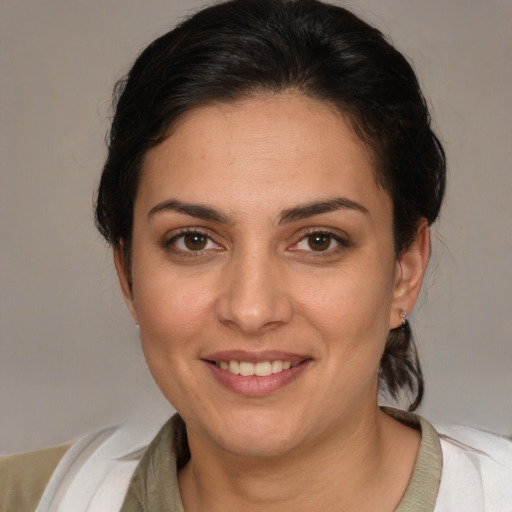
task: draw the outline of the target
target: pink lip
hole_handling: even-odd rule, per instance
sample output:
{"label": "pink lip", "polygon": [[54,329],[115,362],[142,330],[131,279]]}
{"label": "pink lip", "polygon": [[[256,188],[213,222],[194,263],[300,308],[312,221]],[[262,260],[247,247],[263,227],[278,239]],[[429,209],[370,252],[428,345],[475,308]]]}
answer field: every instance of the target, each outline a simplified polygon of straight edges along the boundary
{"label": "pink lip", "polygon": [[[202,360],[215,379],[222,385],[228,389],[238,394],[253,397],[262,397],[276,392],[298,378],[307,368],[313,359],[302,357],[296,354],[288,354],[276,352],[266,352],[258,354],[234,351],[228,352],[220,352],[210,355]],[[218,367],[210,361],[229,361],[231,360],[253,362],[257,362],[273,360],[282,360],[286,361],[299,362],[296,366],[278,373],[263,377],[257,376],[246,376],[236,375]]]}

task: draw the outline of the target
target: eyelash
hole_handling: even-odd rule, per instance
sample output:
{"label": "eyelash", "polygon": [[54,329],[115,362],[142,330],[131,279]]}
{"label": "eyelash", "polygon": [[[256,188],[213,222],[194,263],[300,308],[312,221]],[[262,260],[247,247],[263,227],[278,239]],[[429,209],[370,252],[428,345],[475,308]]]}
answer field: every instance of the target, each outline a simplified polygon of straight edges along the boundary
{"label": "eyelash", "polygon": [[[328,230],[315,228],[312,228],[303,233],[298,241],[291,246],[296,248],[300,243],[305,242],[307,243],[308,239],[313,236],[321,237],[325,237],[329,239],[329,246],[324,250],[315,251],[310,245],[310,250],[304,250],[304,252],[312,253],[311,256],[318,257],[326,256],[338,252],[344,248],[350,248],[352,245],[347,238]],[[289,249],[295,251],[303,251],[303,249],[295,248],[297,249]],[[336,245],[335,247],[331,247],[333,241]]]}
{"label": "eyelash", "polygon": [[[348,239],[328,230],[316,228],[311,228],[300,236],[297,242],[287,248],[292,252],[296,252],[311,253],[311,257],[320,257],[332,254],[339,251],[343,248],[347,248],[352,246]],[[210,234],[197,228],[186,228],[175,234],[163,243],[164,248],[176,254],[188,257],[198,257],[209,251],[219,251],[223,249],[221,245],[214,241]],[[206,244],[213,243],[218,247],[214,249],[210,248],[202,248],[197,250],[180,248],[175,245],[179,240],[192,235],[198,235],[206,239]],[[329,244],[325,250],[321,250],[315,251],[310,245],[310,250],[306,250],[298,248],[299,244],[306,241],[311,236],[325,237],[329,239]],[[331,247],[333,242],[338,245],[335,248]]]}
{"label": "eyelash", "polygon": [[[165,240],[163,244],[165,249],[170,251],[176,254],[188,257],[195,257],[203,255],[205,251],[212,251],[211,248],[207,249],[203,248],[196,250],[189,249],[189,250],[176,247],[176,242],[179,240],[191,235],[198,235],[206,239],[206,244],[213,243],[218,247],[222,247],[214,241],[208,233],[199,229],[191,228],[186,228],[175,234],[170,238]],[[222,249],[212,249],[214,250],[220,250]]]}

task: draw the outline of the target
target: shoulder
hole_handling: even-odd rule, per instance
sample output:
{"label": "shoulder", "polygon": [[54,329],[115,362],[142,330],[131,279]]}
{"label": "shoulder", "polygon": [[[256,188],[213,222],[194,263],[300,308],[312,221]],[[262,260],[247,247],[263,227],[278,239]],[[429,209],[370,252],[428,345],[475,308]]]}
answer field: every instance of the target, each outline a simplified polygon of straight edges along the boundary
{"label": "shoulder", "polygon": [[503,436],[476,428],[458,425],[436,425],[435,427],[443,444],[452,445],[456,446],[468,453],[480,457],[480,460],[487,462],[494,462],[503,467],[512,468],[512,436]]}
{"label": "shoulder", "polygon": [[35,509],[52,474],[62,458],[68,450],[72,443],[50,448],[24,453],[0,457],[0,512],[4,512],[16,510],[31,511]]}
{"label": "shoulder", "polygon": [[462,510],[473,511],[491,510],[495,512],[509,511],[512,504],[512,439],[469,427],[449,425],[437,425],[443,456],[443,468],[438,500],[436,511],[443,512],[447,510]]}
{"label": "shoulder", "polygon": [[[418,454],[417,465],[421,468],[420,474],[434,474],[436,479],[437,495],[434,512],[512,512],[512,439],[466,426],[431,423],[419,415],[385,407],[385,412],[410,426],[422,429],[422,443]],[[439,471],[432,473],[433,465],[439,463]],[[420,481],[423,493],[426,480],[422,477]],[[424,495],[418,491],[418,495]]]}
{"label": "shoulder", "polygon": [[38,451],[0,457],[0,512],[36,512],[64,511],[83,512],[90,510],[97,512],[114,512],[120,510],[132,476],[145,450],[168,417],[168,411],[162,410],[153,414],[149,420],[138,416],[120,425],[103,428],[85,435],[72,443]]}
{"label": "shoulder", "polygon": [[[18,486],[17,491],[5,499],[5,506],[0,500],[0,512],[35,512],[65,511],[82,512],[90,510],[97,512],[112,512],[120,510],[134,471],[147,446],[156,433],[157,426],[152,422],[141,421],[129,421],[123,425],[109,427],[87,434],[74,442],[55,462],[44,474],[44,478],[38,484],[36,492],[26,493],[24,485]],[[17,472],[18,477],[10,479],[18,481],[31,461],[27,460]],[[10,484],[5,484],[5,488],[10,488]],[[21,478],[22,483],[27,478]],[[11,468],[8,473],[13,473]]]}

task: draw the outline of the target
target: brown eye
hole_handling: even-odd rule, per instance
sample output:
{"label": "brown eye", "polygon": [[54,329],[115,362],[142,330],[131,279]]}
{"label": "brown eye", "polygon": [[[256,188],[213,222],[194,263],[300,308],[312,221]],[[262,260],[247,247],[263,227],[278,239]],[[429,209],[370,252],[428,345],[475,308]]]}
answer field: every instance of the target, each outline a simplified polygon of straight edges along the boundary
{"label": "brown eye", "polygon": [[307,243],[311,250],[316,251],[324,251],[330,248],[332,240],[331,236],[327,234],[317,233],[307,236]]}
{"label": "brown eye", "polygon": [[291,252],[298,251],[305,253],[310,253],[310,257],[314,253],[320,253],[316,256],[333,256],[340,253],[344,247],[345,248],[352,246],[346,239],[337,234],[328,231],[318,230],[313,230],[304,235],[299,241],[288,248]]}
{"label": "brown eye", "polygon": [[199,256],[210,255],[214,252],[222,251],[223,247],[215,242],[208,234],[194,229],[189,230],[184,230],[168,240],[163,240],[164,248],[173,253],[183,256]]}
{"label": "brown eye", "polygon": [[206,246],[208,242],[208,237],[202,234],[198,233],[190,233],[183,236],[183,242],[185,246],[188,250],[194,251],[198,251],[203,250]]}

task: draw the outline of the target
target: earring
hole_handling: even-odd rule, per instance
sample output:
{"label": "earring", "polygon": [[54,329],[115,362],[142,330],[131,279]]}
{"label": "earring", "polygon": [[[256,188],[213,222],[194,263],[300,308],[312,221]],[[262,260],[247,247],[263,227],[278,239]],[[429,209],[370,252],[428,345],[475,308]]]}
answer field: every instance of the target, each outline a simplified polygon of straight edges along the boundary
{"label": "earring", "polygon": [[401,330],[405,330],[407,321],[407,313],[405,310],[401,310],[399,315],[401,319],[401,322],[400,327],[403,329]]}

